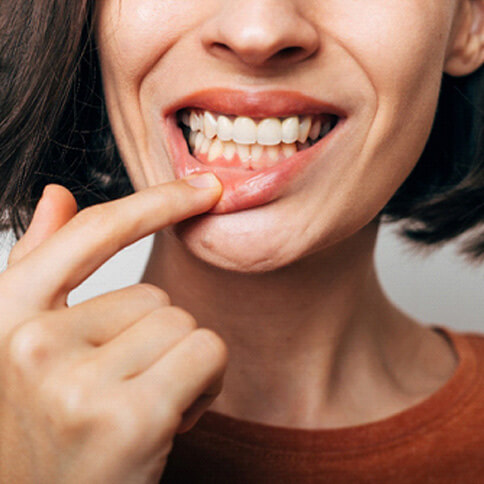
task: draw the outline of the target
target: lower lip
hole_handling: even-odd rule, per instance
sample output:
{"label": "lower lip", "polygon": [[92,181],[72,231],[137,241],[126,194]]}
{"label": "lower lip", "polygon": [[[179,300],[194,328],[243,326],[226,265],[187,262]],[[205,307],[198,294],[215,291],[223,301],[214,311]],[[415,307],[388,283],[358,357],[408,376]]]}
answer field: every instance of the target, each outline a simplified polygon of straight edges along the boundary
{"label": "lower lip", "polygon": [[292,182],[314,161],[320,158],[319,154],[326,148],[345,122],[341,117],[335,127],[322,139],[311,147],[299,152],[274,166],[266,169],[255,171],[240,168],[213,166],[203,164],[191,155],[181,129],[177,126],[176,117],[172,115],[166,118],[168,128],[169,144],[174,166],[175,176],[179,179],[197,173],[213,172],[220,180],[224,189],[221,198],[208,213],[221,214],[228,213],[256,207],[270,202],[281,196]]}

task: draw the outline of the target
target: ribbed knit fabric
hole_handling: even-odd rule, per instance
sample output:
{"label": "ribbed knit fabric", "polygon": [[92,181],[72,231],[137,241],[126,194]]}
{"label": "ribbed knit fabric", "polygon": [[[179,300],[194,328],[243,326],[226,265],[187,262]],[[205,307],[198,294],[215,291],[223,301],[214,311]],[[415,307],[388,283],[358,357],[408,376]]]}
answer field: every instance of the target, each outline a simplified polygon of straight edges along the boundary
{"label": "ribbed knit fabric", "polygon": [[380,484],[484,484],[484,335],[459,332],[438,326],[433,328],[444,333],[452,343],[459,358],[458,366],[449,381],[429,398],[408,409],[381,420],[353,427],[313,430],[278,427],[238,419],[210,411],[204,414],[193,429],[186,433],[177,435],[161,483],[166,484],[195,484],[199,483],[222,484],[262,484],[357,483]]}

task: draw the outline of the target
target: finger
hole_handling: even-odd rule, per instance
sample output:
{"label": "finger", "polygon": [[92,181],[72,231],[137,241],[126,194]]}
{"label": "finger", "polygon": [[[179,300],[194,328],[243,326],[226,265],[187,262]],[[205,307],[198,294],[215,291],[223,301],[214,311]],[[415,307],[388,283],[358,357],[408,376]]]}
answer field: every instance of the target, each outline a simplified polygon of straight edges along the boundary
{"label": "finger", "polygon": [[143,372],[164,355],[170,349],[191,333],[197,326],[195,319],[185,311],[177,307],[171,306],[167,306],[156,309],[148,314],[97,350],[96,363],[103,371],[106,379],[129,379]]}
{"label": "finger", "polygon": [[69,331],[72,336],[94,346],[99,346],[115,338],[150,313],[170,303],[168,295],[163,291],[150,284],[142,283],[116,290],[93,298],[68,308],[52,311],[49,316],[49,323],[63,331]]}
{"label": "finger", "polygon": [[13,248],[8,259],[8,267],[16,263],[38,246],[46,239],[71,219],[77,213],[77,204],[75,199],[69,190],[60,185],[50,184],[45,187],[43,194],[36,207],[30,224],[26,232]]}
{"label": "finger", "polygon": [[[215,176],[207,173],[209,180],[213,180],[213,185],[195,188],[184,180],[179,180],[145,189],[123,198],[94,206],[81,211],[44,243],[31,252],[12,268],[11,281],[18,284],[25,282],[25,273],[29,273],[29,300],[24,303],[39,309],[48,309],[58,301],[65,299],[66,295],[118,251],[130,244],[165,227],[209,210],[220,197],[222,188]],[[200,180],[200,176],[192,179]]]}
{"label": "finger", "polygon": [[164,355],[148,369],[130,381],[137,387],[137,391],[147,399],[154,399],[153,404],[157,401],[169,402],[170,409],[181,415],[203,394],[212,395],[217,393],[220,388],[220,380],[225,372],[228,356],[226,345],[216,333],[205,328],[200,328],[192,332]]}
{"label": "finger", "polygon": [[207,393],[202,394],[182,415],[182,420],[176,432],[180,434],[189,431],[210,406],[217,397],[221,391],[223,386],[223,378],[220,378]]}

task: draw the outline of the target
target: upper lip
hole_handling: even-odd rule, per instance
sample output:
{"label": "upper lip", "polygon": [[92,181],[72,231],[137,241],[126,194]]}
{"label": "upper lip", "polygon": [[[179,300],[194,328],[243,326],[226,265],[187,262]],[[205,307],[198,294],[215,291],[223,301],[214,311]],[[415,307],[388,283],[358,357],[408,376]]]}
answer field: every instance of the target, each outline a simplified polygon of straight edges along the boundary
{"label": "upper lip", "polygon": [[198,108],[228,114],[258,118],[269,117],[281,117],[302,114],[332,114],[344,119],[348,115],[343,108],[335,105],[295,91],[285,90],[266,90],[262,91],[244,90],[237,90],[226,88],[210,88],[187,95],[165,108],[163,115],[168,116],[184,108]]}

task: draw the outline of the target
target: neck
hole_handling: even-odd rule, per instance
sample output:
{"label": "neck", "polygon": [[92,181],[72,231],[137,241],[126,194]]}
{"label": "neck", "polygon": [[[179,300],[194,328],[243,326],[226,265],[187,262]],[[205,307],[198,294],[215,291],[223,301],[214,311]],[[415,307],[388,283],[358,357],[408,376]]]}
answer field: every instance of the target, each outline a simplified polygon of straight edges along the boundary
{"label": "neck", "polygon": [[[224,381],[224,389],[209,409],[239,418],[288,426],[313,427],[346,425],[374,417],[375,401],[355,402],[355,395],[380,394],[377,408],[381,408],[386,397],[388,408],[395,406],[399,371],[402,357],[420,335],[418,325],[400,312],[388,301],[380,287],[373,264],[373,253],[378,225],[372,223],[350,238],[332,247],[307,256],[290,265],[271,272],[249,274],[226,271],[210,265],[193,256],[180,241],[169,232],[157,234],[151,255],[142,280],[158,285],[168,293],[173,304],[184,308],[196,318],[200,327],[207,327],[218,333],[229,347],[229,362]],[[348,415],[354,415],[355,422],[348,420]]]}

